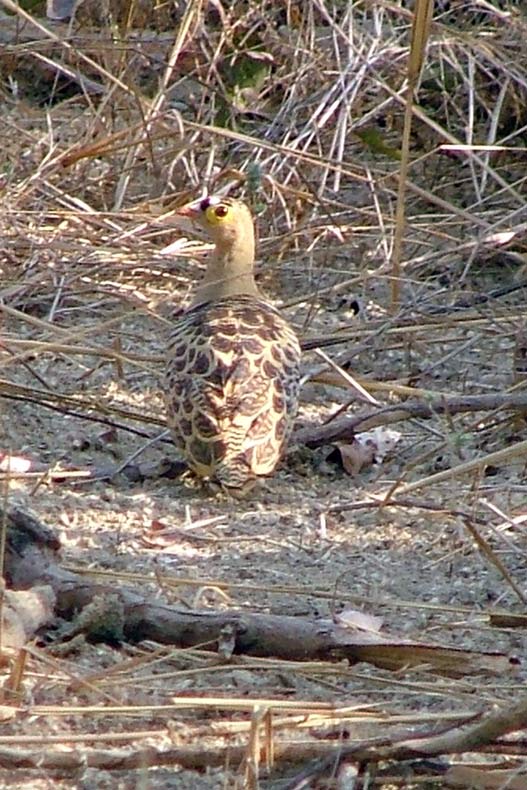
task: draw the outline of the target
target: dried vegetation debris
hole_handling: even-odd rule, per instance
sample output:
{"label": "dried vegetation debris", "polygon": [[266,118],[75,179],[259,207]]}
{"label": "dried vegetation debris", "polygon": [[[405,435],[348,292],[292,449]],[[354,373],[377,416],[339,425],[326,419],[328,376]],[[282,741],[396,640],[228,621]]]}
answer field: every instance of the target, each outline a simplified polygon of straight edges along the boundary
{"label": "dried vegetation debris", "polygon": [[[524,12],[520,4],[437,4],[414,118],[399,310],[390,303],[390,270],[410,14],[397,5],[317,3],[107,4],[102,15],[83,2],[72,24],[53,23],[48,36],[20,12],[1,18],[0,268],[0,452],[31,460],[34,472],[9,473],[8,504],[32,509],[61,532],[65,562],[184,606],[326,617],[350,606],[381,615],[390,632],[476,651],[499,651],[525,661],[524,629],[500,626],[499,616],[521,614],[525,607],[525,410],[521,406],[525,324],[525,220],[523,136],[527,83]],[[200,264],[191,256],[197,245],[180,245],[177,254],[160,254],[182,231],[156,218],[198,193],[204,182],[211,191],[228,187],[249,201],[259,217],[262,286],[281,303],[310,349],[317,344],[383,404],[408,408],[395,426],[402,438],[382,462],[349,475],[330,446],[297,450],[257,497],[243,504],[209,497],[189,478],[115,476],[87,483],[72,472],[120,470],[145,443],[141,463],[158,465],[171,451],[169,442],[148,443],[165,425],[158,381],[171,314],[185,305]],[[101,769],[121,766],[123,787],[145,771],[152,787],[168,785],[162,755],[179,741],[203,743],[202,760],[185,751],[165,758],[184,767],[173,786],[256,785],[256,773],[265,774],[256,741],[260,732],[268,759],[271,732],[279,776],[279,743],[314,736],[296,763],[310,762],[350,718],[341,705],[374,706],[382,715],[367,726],[372,739],[402,714],[407,729],[434,727],[433,716],[471,715],[516,698],[526,670],[522,664],[511,674],[445,680],[426,667],[395,675],[364,665],[258,663],[249,657],[224,665],[197,651],[177,651],[147,643],[133,649],[83,645],[77,655],[52,660],[43,647],[33,650],[23,671],[22,706],[3,731],[38,736],[42,770],[62,773],[76,766],[43,737],[85,735],[82,751],[98,736],[105,753],[91,752],[83,783],[115,781]],[[313,430],[340,410],[353,420],[376,409],[360,401],[346,378],[306,350],[304,403],[299,427]],[[162,708],[182,696],[223,698],[188,710]],[[462,398],[502,397],[494,407],[468,412],[459,408]],[[203,769],[215,753],[221,767],[199,777],[190,767]],[[506,766],[501,743],[486,765]],[[521,775],[523,745],[508,767]],[[133,763],[133,754],[149,754],[148,770]],[[230,763],[221,755],[228,744],[238,749]],[[160,542],[159,523],[176,537]],[[132,727],[143,734],[117,745]],[[328,740],[315,728],[333,726]],[[497,146],[468,152],[462,145]]]}

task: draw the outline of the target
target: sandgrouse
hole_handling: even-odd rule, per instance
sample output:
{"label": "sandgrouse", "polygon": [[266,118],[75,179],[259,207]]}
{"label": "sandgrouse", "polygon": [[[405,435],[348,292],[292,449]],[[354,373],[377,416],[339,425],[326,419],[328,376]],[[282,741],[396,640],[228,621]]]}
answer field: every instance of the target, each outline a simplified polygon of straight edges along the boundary
{"label": "sandgrouse", "polygon": [[244,495],[258,478],[273,473],[285,449],[292,430],[298,406],[300,349],[298,340],[291,326],[257,288],[254,277],[255,244],[253,219],[247,206],[236,200],[211,196],[183,206],[177,212],[205,229],[215,245],[208,259],[206,272],[189,309],[176,319],[169,343],[165,380],[165,393],[169,425],[175,445],[181,450],[189,466],[198,476],[219,484],[234,495]]}

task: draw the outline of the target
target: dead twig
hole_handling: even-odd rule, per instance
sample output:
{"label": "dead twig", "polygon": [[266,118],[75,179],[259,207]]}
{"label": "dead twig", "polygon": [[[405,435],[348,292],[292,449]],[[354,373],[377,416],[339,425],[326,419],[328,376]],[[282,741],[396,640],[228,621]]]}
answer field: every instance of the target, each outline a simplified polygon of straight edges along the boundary
{"label": "dead twig", "polygon": [[[351,439],[356,433],[414,418],[429,419],[442,414],[454,415],[464,413],[501,410],[512,411],[527,411],[527,392],[518,390],[503,394],[497,393],[488,395],[458,396],[429,401],[411,400],[362,415],[340,418],[324,425],[299,428],[294,435],[294,441],[298,444],[304,444],[312,448],[337,441]],[[507,450],[503,450],[503,461],[507,456]],[[367,387],[367,381],[362,383]]]}

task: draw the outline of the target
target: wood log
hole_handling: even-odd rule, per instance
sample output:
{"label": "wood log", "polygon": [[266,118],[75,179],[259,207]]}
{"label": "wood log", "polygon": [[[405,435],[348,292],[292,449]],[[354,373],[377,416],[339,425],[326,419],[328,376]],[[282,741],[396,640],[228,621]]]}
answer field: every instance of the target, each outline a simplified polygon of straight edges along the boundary
{"label": "wood log", "polygon": [[14,589],[26,589],[45,584],[51,587],[56,597],[56,615],[74,622],[66,638],[82,632],[93,641],[104,640],[117,644],[124,639],[134,641],[147,639],[184,648],[203,645],[227,659],[235,653],[258,657],[273,657],[293,661],[365,661],[389,670],[426,665],[445,675],[458,676],[473,672],[504,673],[514,667],[513,660],[500,653],[483,653],[404,639],[375,630],[353,626],[353,617],[314,619],[284,615],[263,614],[237,610],[216,612],[183,610],[148,599],[131,588],[98,583],[63,568],[60,563],[59,542],[54,533],[34,516],[18,508],[4,514],[8,526],[5,565],[7,583]]}

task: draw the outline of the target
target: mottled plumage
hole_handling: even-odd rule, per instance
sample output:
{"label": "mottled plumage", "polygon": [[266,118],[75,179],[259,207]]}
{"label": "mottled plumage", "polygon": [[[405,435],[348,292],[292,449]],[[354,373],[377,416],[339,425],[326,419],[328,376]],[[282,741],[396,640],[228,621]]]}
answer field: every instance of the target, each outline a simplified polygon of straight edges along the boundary
{"label": "mottled plumage", "polygon": [[250,212],[244,204],[228,199],[208,198],[181,208],[179,213],[192,218],[208,231],[216,246],[209,260],[204,279],[189,310],[176,320],[169,344],[165,386],[168,420],[175,444],[198,476],[218,482],[227,489],[246,491],[257,477],[272,474],[282,455],[292,430],[298,402],[300,348],[294,331],[283,317],[259,292],[254,282],[254,245],[253,224]]}

